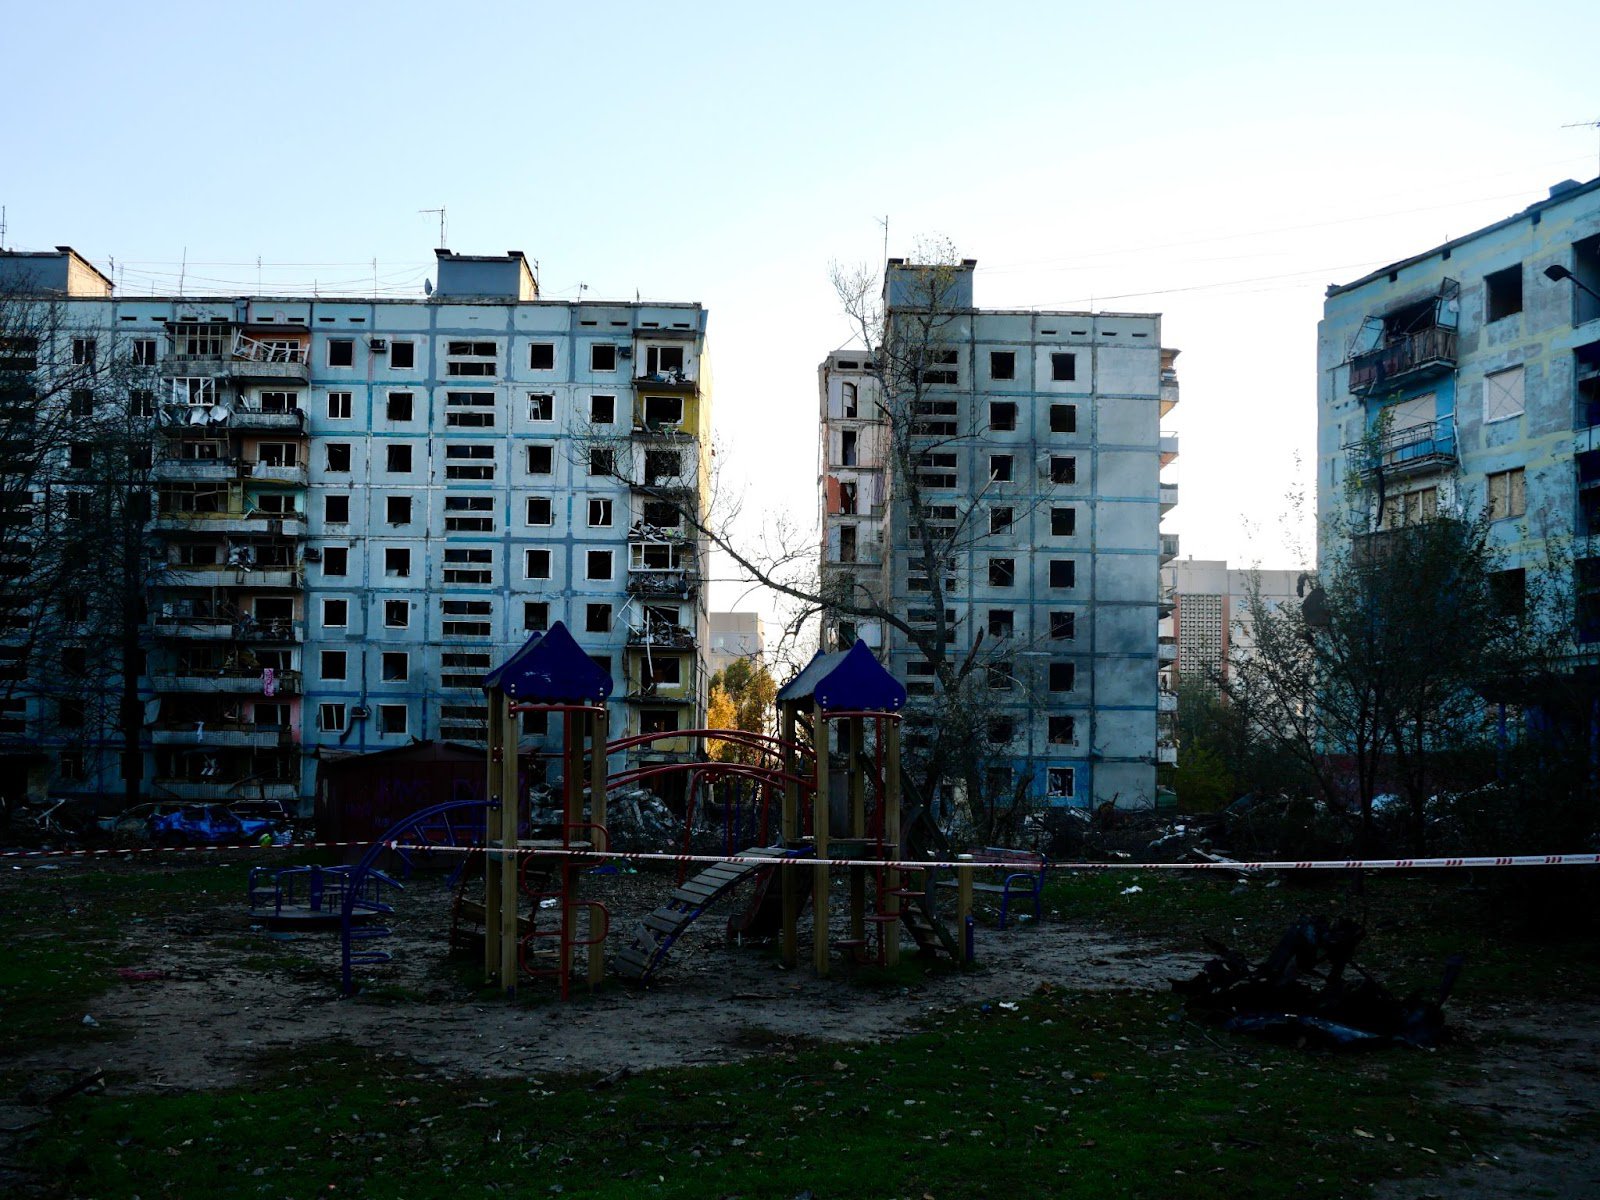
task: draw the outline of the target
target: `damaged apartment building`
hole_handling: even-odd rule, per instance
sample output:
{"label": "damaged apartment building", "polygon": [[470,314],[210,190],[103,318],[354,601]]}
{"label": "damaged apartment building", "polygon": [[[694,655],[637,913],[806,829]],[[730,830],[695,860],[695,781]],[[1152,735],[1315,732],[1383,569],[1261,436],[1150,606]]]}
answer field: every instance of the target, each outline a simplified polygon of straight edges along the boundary
{"label": "damaged apartment building", "polygon": [[[51,307],[62,337],[89,344],[103,371],[132,364],[144,382],[131,409],[148,439],[151,501],[148,584],[136,671],[142,718],[136,774],[145,800],[277,799],[305,813],[312,805],[318,758],[384,750],[432,739],[481,743],[486,735],[482,678],[531,634],[561,620],[614,679],[611,736],[703,726],[708,628],[703,544],[682,512],[705,509],[710,407],[705,311],[697,304],[543,300],[523,253],[475,257],[438,250],[436,278],[427,299],[127,297],[68,247],[51,253],[0,253],[0,281]],[[66,726],[43,690],[15,688],[0,740],[10,790],[114,797],[124,792],[120,729]],[[73,640],[70,622],[65,646],[13,654],[13,674],[48,674]],[[524,749],[555,744],[541,713],[524,717]],[[634,753],[662,759],[688,752],[688,743],[668,738]],[[109,688],[123,664],[96,664]]]}
{"label": "damaged apartment building", "polygon": [[1499,589],[1508,604],[1521,606],[1530,572],[1571,559],[1568,595],[1576,667],[1592,673],[1600,653],[1600,178],[1583,184],[1566,180],[1522,212],[1328,291],[1319,332],[1318,499],[1324,539],[1353,495],[1359,522],[1378,534],[1451,513],[1488,515],[1493,543],[1505,561]]}
{"label": "damaged apartment building", "polygon": [[[1176,762],[1175,742],[1158,675],[1173,648],[1158,644],[1160,565],[1177,556],[1177,536],[1160,530],[1161,518],[1177,504],[1177,487],[1161,474],[1177,458],[1177,438],[1160,427],[1177,402],[1176,351],[1163,349],[1158,315],[987,310],[974,308],[973,261],[951,268],[938,339],[908,414],[881,393],[892,384],[882,362],[862,350],[835,350],[819,367],[821,426],[819,474],[824,576],[849,585],[919,628],[935,621],[918,535],[925,524],[949,554],[942,566],[952,653],[962,656],[981,632],[994,719],[987,723],[1000,792],[1025,779],[1028,792],[1053,804],[1142,806],[1155,802],[1157,764]],[[832,612],[825,617],[825,639],[838,646],[863,639],[907,685],[914,703],[939,687],[929,664],[902,633],[881,622]],[[885,277],[886,343],[895,344],[897,321],[917,320],[930,269],[891,258]],[[923,520],[913,521],[896,462],[915,463]]]}

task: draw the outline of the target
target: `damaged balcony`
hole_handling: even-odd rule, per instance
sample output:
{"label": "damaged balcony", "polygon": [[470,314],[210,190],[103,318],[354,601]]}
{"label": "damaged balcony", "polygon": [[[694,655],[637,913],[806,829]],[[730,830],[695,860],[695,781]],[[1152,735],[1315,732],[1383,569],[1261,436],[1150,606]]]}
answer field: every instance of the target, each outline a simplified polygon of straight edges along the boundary
{"label": "damaged balcony", "polygon": [[231,349],[230,370],[235,379],[248,382],[266,382],[285,381],[303,383],[309,380],[309,333],[300,337],[277,336],[253,336],[242,331],[234,335]]}
{"label": "damaged balcony", "polygon": [[627,642],[629,647],[673,650],[692,650],[696,647],[697,641],[694,629],[685,625],[651,620],[641,625],[629,627]]}
{"label": "damaged balcony", "polygon": [[245,641],[263,643],[298,643],[304,641],[304,621],[272,620],[260,622],[210,616],[166,614],[156,617],[152,623],[155,635],[159,638],[212,641]]}
{"label": "damaged balcony", "polygon": [[[195,667],[154,674],[150,677],[152,690],[169,693],[242,694],[265,695],[265,677],[262,669]],[[301,676],[298,670],[273,671],[272,684],[275,696],[291,696],[300,694]]]}
{"label": "damaged balcony", "polygon": [[1363,476],[1370,476],[1380,471],[1395,476],[1421,474],[1454,468],[1457,462],[1456,432],[1453,417],[1397,428],[1382,435],[1347,444],[1344,448]]}
{"label": "damaged balcony", "polygon": [[1179,556],[1179,538],[1178,534],[1159,533],[1159,560],[1163,565]]}
{"label": "damaged balcony", "polygon": [[150,728],[151,744],[158,746],[201,745],[211,747],[269,749],[287,748],[294,745],[294,730],[287,726],[260,725],[237,722],[220,722],[215,724],[194,720],[164,720]]}
{"label": "damaged balcony", "polygon": [[1444,279],[1435,295],[1407,304],[1382,315],[1368,316],[1354,339],[1347,360],[1350,392],[1363,397],[1403,387],[1456,370],[1457,363],[1460,283],[1452,279]]}

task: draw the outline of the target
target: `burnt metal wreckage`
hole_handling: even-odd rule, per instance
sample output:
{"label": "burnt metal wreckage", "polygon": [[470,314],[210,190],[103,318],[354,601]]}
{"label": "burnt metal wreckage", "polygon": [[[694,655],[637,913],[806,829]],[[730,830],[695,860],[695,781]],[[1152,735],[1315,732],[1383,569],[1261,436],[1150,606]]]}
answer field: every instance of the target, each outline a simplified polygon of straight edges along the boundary
{"label": "burnt metal wreckage", "polygon": [[1283,1042],[1336,1050],[1402,1044],[1421,1047],[1435,1044],[1446,1035],[1443,1009],[1465,960],[1461,953],[1448,957],[1440,984],[1431,993],[1419,988],[1400,998],[1352,959],[1366,932],[1364,925],[1344,917],[1330,923],[1321,917],[1304,917],[1289,927],[1272,953],[1257,965],[1215,939],[1205,938],[1205,944],[1217,955],[1189,980],[1172,980],[1172,990],[1184,998],[1190,1014],[1233,1031]]}

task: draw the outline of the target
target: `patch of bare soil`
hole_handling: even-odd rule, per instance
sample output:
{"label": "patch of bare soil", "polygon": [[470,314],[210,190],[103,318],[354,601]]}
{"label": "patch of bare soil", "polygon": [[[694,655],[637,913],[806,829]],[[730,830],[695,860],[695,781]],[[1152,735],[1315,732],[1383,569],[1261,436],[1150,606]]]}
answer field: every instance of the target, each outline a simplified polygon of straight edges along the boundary
{"label": "patch of bare soil", "polygon": [[[785,1038],[871,1041],[901,1035],[924,1012],[965,1003],[1017,999],[1046,983],[1078,989],[1154,989],[1195,970],[1200,956],[1153,952],[1050,920],[1017,922],[1003,931],[979,926],[976,942],[977,969],[960,973],[941,964],[912,987],[863,983],[843,964],[829,980],[815,979],[808,962],[809,922],[802,929],[802,967],[786,970],[768,943],[735,945],[725,937],[726,918],[749,900],[740,891],[716,904],[680,938],[652,985],[642,990],[611,983],[592,996],[580,990],[571,1004],[555,1003],[551,982],[524,984],[525,1004],[486,1003],[461,981],[472,972],[446,959],[451,894],[441,878],[414,878],[399,902],[390,963],[358,969],[364,995],[342,1000],[337,992],[338,934],[312,933],[281,941],[252,920],[242,903],[175,915],[165,922],[129,928],[129,946],[140,969],[160,977],[119,984],[96,1004],[93,1015],[102,1027],[129,1035],[109,1044],[44,1048],[16,1065],[26,1071],[70,1072],[105,1065],[130,1087],[213,1088],[241,1084],[261,1053],[283,1054],[337,1039],[400,1054],[448,1075],[529,1075],[558,1071],[609,1071],[725,1061],[756,1053]],[[612,952],[624,946],[639,918],[663,901],[673,882],[665,874],[594,876],[588,883],[613,912]],[[844,923],[836,888],[834,936]]]}

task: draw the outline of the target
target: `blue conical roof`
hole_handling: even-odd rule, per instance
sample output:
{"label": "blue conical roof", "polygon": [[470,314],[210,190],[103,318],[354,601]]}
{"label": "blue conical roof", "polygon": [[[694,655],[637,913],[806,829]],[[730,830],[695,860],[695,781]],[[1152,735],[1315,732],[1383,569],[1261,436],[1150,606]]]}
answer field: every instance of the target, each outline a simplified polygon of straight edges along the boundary
{"label": "blue conical roof", "polygon": [[524,645],[485,677],[484,690],[500,689],[512,699],[532,703],[565,704],[600,703],[610,696],[614,686],[610,675],[599,667],[577,643],[563,623],[558,621],[546,631],[532,634]]}
{"label": "blue conical roof", "polygon": [[825,654],[819,652],[805,668],[777,694],[778,702],[814,700],[825,711],[846,711],[895,712],[904,707],[907,697],[906,688],[886,670],[862,640],[858,639],[849,650]]}

